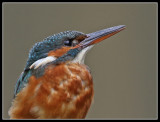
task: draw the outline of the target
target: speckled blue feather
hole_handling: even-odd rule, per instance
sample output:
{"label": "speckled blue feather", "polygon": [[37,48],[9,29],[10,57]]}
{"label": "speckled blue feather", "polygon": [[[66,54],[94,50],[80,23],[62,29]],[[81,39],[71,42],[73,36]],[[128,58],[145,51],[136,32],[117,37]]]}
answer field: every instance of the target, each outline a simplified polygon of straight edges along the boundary
{"label": "speckled blue feather", "polygon": [[[56,34],[55,34],[46,38],[42,41],[41,42],[37,42],[31,49],[29,53],[29,56],[27,61],[26,66],[23,71],[16,83],[15,88],[14,96],[22,90],[28,82],[28,80],[32,75],[36,75],[34,76],[39,77],[43,75],[44,70],[47,65],[37,69],[29,69],[30,65],[31,65],[36,61],[42,58],[44,58],[48,56],[48,52],[52,50],[55,50],[64,46],[64,41],[68,40],[73,39],[81,35],[84,35],[84,33],[77,31],[67,31],[63,32],[60,33]],[[60,57],[56,60],[53,62],[50,63],[54,64],[58,64],[65,61],[73,59],[78,53],[80,50],[78,49],[74,49],[67,52],[67,53]]]}
{"label": "speckled blue feather", "polygon": [[32,48],[29,53],[29,56],[25,69],[30,68],[28,67],[36,61],[42,58],[45,58],[48,54],[49,51],[54,50],[55,50],[62,47],[63,45],[64,47],[64,41],[76,38],[78,36],[83,35],[83,33],[78,31],[67,31],[63,32],[50,36],[46,38],[41,42],[36,43]]}

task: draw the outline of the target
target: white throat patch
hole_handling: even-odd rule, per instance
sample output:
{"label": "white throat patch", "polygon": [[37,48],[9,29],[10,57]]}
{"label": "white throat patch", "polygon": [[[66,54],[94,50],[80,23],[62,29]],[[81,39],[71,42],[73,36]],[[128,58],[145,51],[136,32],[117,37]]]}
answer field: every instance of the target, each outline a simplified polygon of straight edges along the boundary
{"label": "white throat patch", "polygon": [[79,53],[72,61],[73,63],[77,63],[84,64],[84,60],[87,53],[94,45],[90,45],[92,46],[89,46],[85,48],[80,52]]}
{"label": "white throat patch", "polygon": [[[40,59],[34,62],[29,68],[32,69],[32,68],[36,69],[41,66],[43,66],[50,62],[52,62],[57,59],[56,57],[52,56],[48,56],[48,57]],[[92,46],[89,46],[85,48],[80,52],[79,53],[71,62],[76,63],[84,64],[84,61],[86,54],[94,45],[90,45]]]}
{"label": "white throat patch", "polygon": [[48,57],[40,59],[34,62],[29,68],[31,69],[32,68],[36,69],[41,66],[43,66],[48,63],[53,61],[57,59],[53,56],[48,56]]}

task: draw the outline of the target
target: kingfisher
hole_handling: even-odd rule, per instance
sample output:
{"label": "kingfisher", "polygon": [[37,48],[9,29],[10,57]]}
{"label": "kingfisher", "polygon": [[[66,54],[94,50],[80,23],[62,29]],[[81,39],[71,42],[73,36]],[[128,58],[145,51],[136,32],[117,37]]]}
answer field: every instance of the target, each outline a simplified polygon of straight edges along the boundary
{"label": "kingfisher", "polygon": [[88,111],[91,105],[93,98],[94,94],[93,83],[93,79],[91,75],[90,70],[87,65],[84,64],[85,55],[94,45],[125,29],[125,25],[119,25],[91,33],[87,34],[77,31],[66,31],[55,34],[46,38],[42,41],[37,43],[31,48],[26,65],[23,71],[19,77],[16,83],[14,93],[14,98],[11,106],[8,112],[11,119],[81,119],[85,118]]}

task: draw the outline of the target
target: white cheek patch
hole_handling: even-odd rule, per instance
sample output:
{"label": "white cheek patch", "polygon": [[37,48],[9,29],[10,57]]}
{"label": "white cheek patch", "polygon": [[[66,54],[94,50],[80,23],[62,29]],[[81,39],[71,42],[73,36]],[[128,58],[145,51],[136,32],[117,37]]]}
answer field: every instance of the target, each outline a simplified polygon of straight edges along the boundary
{"label": "white cheek patch", "polygon": [[48,56],[48,57],[40,59],[33,63],[30,67],[30,70],[32,68],[37,69],[38,67],[46,65],[46,64],[55,60],[57,59],[53,56]]}

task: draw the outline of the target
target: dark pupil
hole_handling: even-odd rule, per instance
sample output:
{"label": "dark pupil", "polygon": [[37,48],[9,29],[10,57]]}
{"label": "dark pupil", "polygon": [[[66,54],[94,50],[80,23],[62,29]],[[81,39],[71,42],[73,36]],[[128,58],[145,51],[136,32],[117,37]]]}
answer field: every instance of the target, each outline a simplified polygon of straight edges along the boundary
{"label": "dark pupil", "polygon": [[66,40],[65,42],[64,40],[64,45],[69,46],[73,45],[72,44],[72,40]]}

